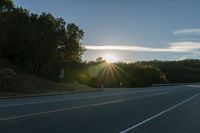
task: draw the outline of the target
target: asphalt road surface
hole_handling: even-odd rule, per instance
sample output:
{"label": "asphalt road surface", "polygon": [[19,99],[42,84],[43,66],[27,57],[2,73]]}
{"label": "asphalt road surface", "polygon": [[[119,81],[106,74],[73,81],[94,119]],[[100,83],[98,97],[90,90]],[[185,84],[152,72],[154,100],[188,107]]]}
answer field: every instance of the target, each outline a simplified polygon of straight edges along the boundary
{"label": "asphalt road surface", "polygon": [[180,85],[178,86],[174,86],[156,87],[131,89],[131,88],[110,89],[100,92],[87,93],[62,95],[37,97],[10,99],[0,99],[0,133],[200,133],[200,85]]}

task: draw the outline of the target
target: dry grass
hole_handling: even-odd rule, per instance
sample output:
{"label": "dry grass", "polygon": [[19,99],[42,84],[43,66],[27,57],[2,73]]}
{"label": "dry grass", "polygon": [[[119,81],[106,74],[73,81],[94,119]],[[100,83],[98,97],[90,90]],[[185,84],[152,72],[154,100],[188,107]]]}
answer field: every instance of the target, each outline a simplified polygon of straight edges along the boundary
{"label": "dry grass", "polygon": [[38,94],[45,93],[64,92],[82,92],[95,91],[96,89],[74,82],[76,83],[59,83],[44,79],[34,77],[29,75],[19,74],[15,72],[11,69],[3,68],[5,69],[0,69],[0,94],[3,95],[7,94],[11,95],[26,94]]}

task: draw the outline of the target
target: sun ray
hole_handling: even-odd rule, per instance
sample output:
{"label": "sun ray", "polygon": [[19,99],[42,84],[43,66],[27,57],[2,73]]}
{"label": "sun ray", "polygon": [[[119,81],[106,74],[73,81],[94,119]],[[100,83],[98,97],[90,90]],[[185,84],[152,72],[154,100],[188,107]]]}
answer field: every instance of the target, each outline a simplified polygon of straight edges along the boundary
{"label": "sun ray", "polygon": [[107,63],[113,63],[117,61],[117,60],[116,56],[115,56],[111,54],[107,54],[102,57],[106,60]]}

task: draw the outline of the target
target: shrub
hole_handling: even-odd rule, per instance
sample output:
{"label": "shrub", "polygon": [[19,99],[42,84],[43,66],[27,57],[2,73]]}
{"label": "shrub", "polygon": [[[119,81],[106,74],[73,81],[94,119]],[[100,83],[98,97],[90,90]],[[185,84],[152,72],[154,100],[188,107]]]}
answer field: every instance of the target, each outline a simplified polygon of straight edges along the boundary
{"label": "shrub", "polygon": [[17,91],[18,86],[19,88],[18,81],[18,77],[16,73],[16,71],[15,73],[12,69],[6,68],[2,68],[4,69],[0,69],[0,91],[3,92],[13,92]]}

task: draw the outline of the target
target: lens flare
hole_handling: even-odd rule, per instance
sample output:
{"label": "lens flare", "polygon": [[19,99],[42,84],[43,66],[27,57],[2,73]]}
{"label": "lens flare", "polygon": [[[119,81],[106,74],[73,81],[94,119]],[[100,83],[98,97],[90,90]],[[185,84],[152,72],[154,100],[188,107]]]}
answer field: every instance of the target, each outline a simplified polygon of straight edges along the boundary
{"label": "lens flare", "polygon": [[108,54],[102,57],[106,60],[107,63],[113,63],[117,61],[115,60],[117,60],[115,56],[110,54]]}

